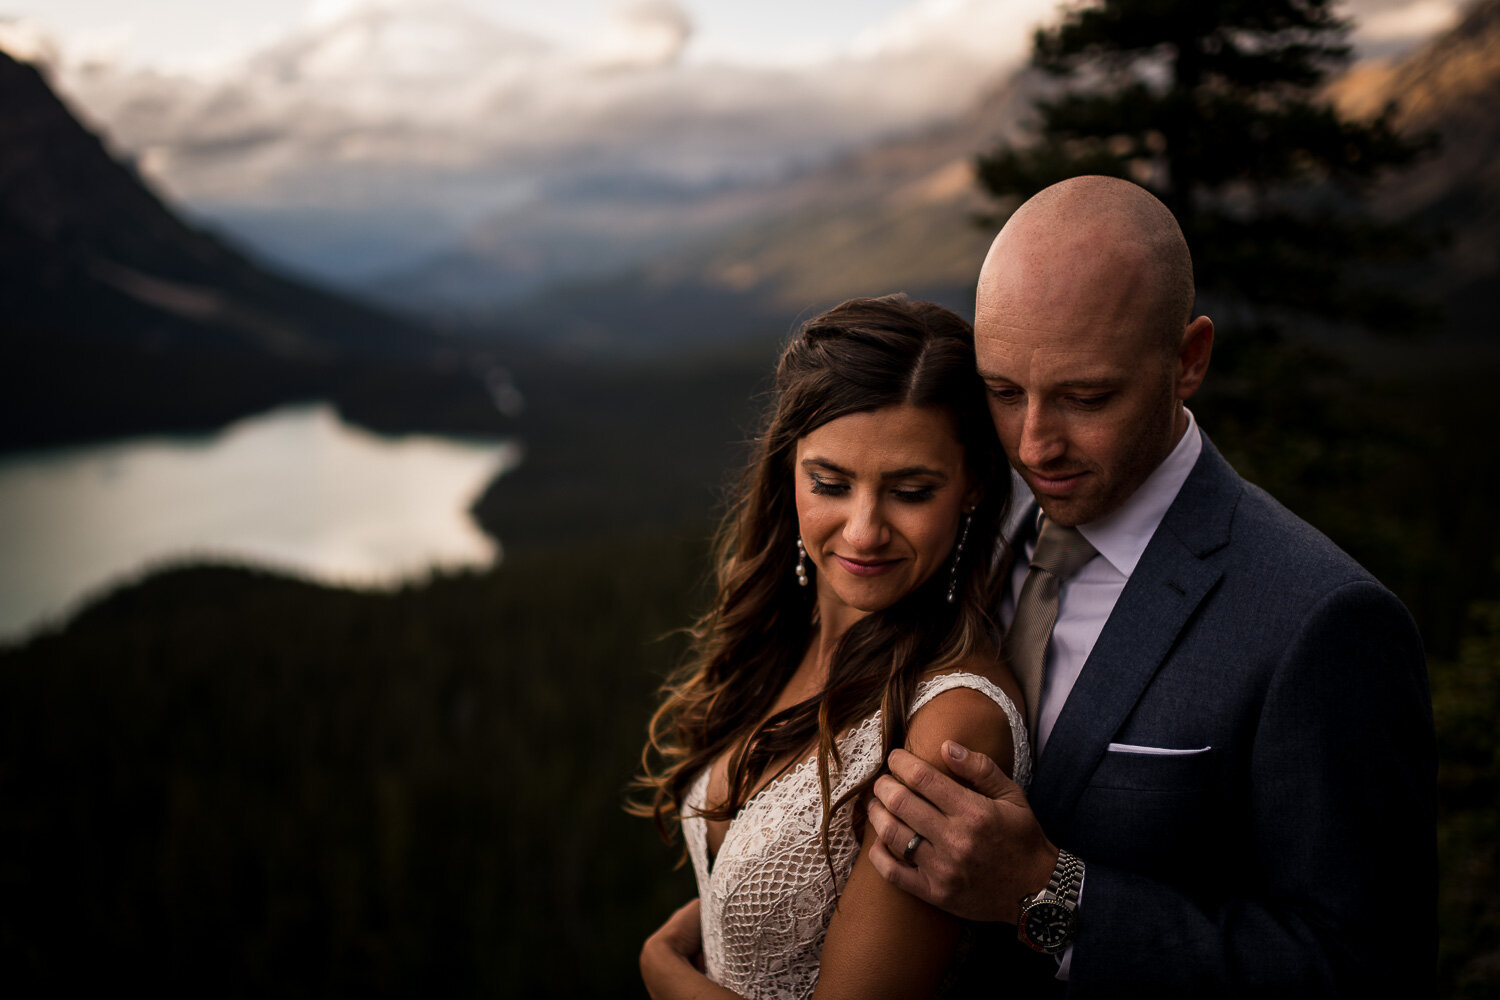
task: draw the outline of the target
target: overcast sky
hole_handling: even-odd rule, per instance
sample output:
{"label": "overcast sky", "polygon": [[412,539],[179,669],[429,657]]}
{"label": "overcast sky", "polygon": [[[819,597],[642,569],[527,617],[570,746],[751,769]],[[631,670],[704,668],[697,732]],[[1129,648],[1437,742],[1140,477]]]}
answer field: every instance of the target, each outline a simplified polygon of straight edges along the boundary
{"label": "overcast sky", "polygon": [[[1057,16],[1054,0],[376,0],[0,0],[0,47],[49,66],[53,83],[81,115],[175,202],[218,219],[267,212],[385,214],[408,237],[460,230],[477,217],[587,197],[641,199],[650,193],[766,179],[886,135],[961,114],[1024,60],[1034,27]],[[1459,0],[1350,0],[1366,50],[1426,37],[1450,23]]]}
{"label": "overcast sky", "polygon": [[[252,3],[212,3],[201,0],[0,0],[0,16],[35,18],[76,56],[99,55],[138,63],[176,67],[211,65],[275,41],[297,25],[337,16],[359,0],[258,0]],[[842,48],[863,31],[882,25],[895,12],[918,5],[908,0],[683,0],[679,5],[691,20],[694,36],[688,57],[760,63],[816,60]],[[562,43],[588,44],[626,3],[606,0],[461,0],[462,4],[505,23]]]}
{"label": "overcast sky", "polygon": [[40,56],[74,107],[175,195],[190,203],[280,202],[298,192],[321,203],[364,190],[374,174],[446,172],[444,184],[482,176],[488,198],[521,197],[538,182],[568,185],[568,171],[617,176],[647,172],[689,185],[767,174],[879,135],[966,110],[981,87],[1021,61],[1033,27],[1052,12],[1053,0],[763,0],[755,5],[727,0],[556,0],[548,5],[490,0],[263,0],[255,4],[208,4],[195,0],[46,0],[44,11],[18,0],[0,0],[15,20],[0,29],[0,43]]}
{"label": "overcast sky", "polygon": [[[197,0],[0,0],[0,18],[35,19],[75,57],[101,56],[160,67],[211,66],[277,40],[300,24],[336,15],[360,0],[260,0],[226,3]],[[691,20],[694,38],[685,56],[694,59],[726,59],[753,63],[815,61],[847,47],[853,39],[887,25],[895,14],[927,8],[935,14],[960,5],[954,0],[716,0],[682,0],[678,4]],[[588,41],[625,3],[613,0],[460,0],[463,4],[503,22],[555,40]],[[1364,24],[1364,41],[1374,45],[1411,33],[1427,33],[1450,22],[1458,0],[1353,0],[1349,5]],[[1018,6],[1005,0],[995,0],[999,6]]]}

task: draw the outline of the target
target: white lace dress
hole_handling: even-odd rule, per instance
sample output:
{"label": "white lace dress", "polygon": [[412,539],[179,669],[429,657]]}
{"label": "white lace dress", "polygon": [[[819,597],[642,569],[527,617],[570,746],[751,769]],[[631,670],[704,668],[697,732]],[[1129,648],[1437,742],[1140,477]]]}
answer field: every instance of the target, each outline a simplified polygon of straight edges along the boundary
{"label": "white lace dress", "polygon": [[[821,843],[822,802],[814,756],[807,758],[763,788],[746,802],[729,826],[716,857],[710,862],[706,843],[707,822],[695,812],[704,805],[710,769],[703,770],[690,789],[685,804],[684,832],[699,888],[705,968],[709,979],[749,999],[778,1000],[808,997],[817,983],[822,947],[834,906],[848,879],[859,848],[849,803],[830,822],[830,842],[835,878],[831,878]],[[1031,754],[1023,716],[1004,692],[984,676],[956,671],[919,682],[911,714],[942,692],[961,687],[979,691],[998,703],[1009,719],[1014,749],[1014,777],[1023,788],[1030,784]],[[881,713],[877,710],[837,741],[844,766],[830,773],[834,799],[880,769],[883,762],[880,744]]]}

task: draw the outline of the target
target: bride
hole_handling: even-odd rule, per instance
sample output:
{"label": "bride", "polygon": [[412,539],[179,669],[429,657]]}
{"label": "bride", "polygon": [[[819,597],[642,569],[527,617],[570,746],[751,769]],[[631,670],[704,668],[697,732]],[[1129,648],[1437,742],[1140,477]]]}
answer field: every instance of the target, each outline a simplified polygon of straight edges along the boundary
{"label": "bride", "polygon": [[[805,324],[779,359],[773,412],[720,535],[716,599],[694,630],[691,656],[652,720],[643,783],[651,799],[636,811],[654,817],[664,834],[681,825],[697,877],[699,897],[672,916],[642,947],[641,971],[651,997],[914,997],[939,993],[962,946],[960,921],[891,886],[874,871],[867,853],[877,838],[863,811],[887,753],[902,745],[941,768],[939,748],[950,737],[1001,762],[1023,787],[1029,778],[1030,754],[1015,680],[996,657],[990,613],[992,556],[1010,483],[975,371],[972,328],[939,306],[897,296],[848,301]],[[921,866],[923,842],[915,837],[905,850],[905,863]]]}

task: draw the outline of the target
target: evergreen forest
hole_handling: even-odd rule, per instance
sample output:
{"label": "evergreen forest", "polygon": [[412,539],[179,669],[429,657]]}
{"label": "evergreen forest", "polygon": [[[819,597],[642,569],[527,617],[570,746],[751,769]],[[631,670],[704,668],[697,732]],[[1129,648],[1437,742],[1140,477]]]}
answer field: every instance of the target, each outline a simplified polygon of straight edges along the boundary
{"label": "evergreen forest", "polygon": [[[713,510],[753,418],[777,340],[769,335],[740,362],[697,380],[643,367],[614,374],[557,366],[527,419],[531,460],[485,498],[485,520],[499,524],[507,555],[493,571],[440,576],[386,595],[342,591],[235,566],[171,567],[99,601],[62,627],[0,654],[0,945],[22,996],[135,982],[164,995],[287,996],[642,996],[634,964],[641,940],[694,889],[677,851],[621,810],[658,685],[684,648],[677,630],[701,607]],[[1357,480],[1320,467],[1319,456],[1269,443],[1246,464],[1283,482],[1306,481],[1292,504],[1388,581],[1413,611],[1426,637],[1440,750],[1441,997],[1493,996],[1500,932],[1500,748],[1493,735],[1500,708],[1500,600],[1488,499],[1500,486],[1500,461],[1477,429],[1486,426],[1492,368],[1435,379],[1392,373],[1346,384],[1327,409],[1365,430]],[[1208,389],[1194,413],[1212,429],[1215,394]],[[608,411],[582,407],[580,399],[609,400]]]}
{"label": "evergreen forest", "polygon": [[[589,357],[541,343],[490,339],[528,404],[513,424],[527,458],[476,501],[473,517],[503,544],[504,558],[490,571],[439,574],[386,593],[335,589],[245,566],[186,564],[161,568],[22,642],[0,647],[0,951],[11,996],[74,994],[131,987],[165,997],[643,997],[636,962],[642,940],[695,890],[680,850],[623,810],[659,686],[686,648],[681,629],[706,605],[709,543],[725,490],[744,460],[785,327],[756,317],[754,331],[705,346]],[[1223,190],[1162,186],[1205,243],[1232,230],[1205,291],[1224,346],[1192,411],[1235,467],[1329,536],[1399,594],[1425,636],[1439,750],[1439,960],[1434,995],[1453,1000],[1500,996],[1500,696],[1500,450],[1495,443],[1494,289],[1483,296],[1487,330],[1446,320],[1440,304],[1386,294],[1418,272],[1422,248],[1443,238],[1420,220],[1405,228],[1360,216],[1364,166],[1330,165],[1321,176],[1230,177],[1143,127],[1129,143],[1099,123],[1186,112],[1182,103],[1125,86],[1126,111],[1077,95],[1056,99],[1032,153],[991,149],[976,164],[997,203],[1083,166],[1147,180],[1215,176]],[[1236,110],[1254,125],[1237,147],[1272,172],[1312,163],[1311,155],[1274,156],[1275,128],[1339,128],[1296,103],[1285,122],[1253,100]],[[417,404],[400,396],[382,363],[342,400],[372,425],[409,430]],[[1038,41],[1038,66],[1066,76],[1079,52],[1127,80],[1130,66],[1098,63],[1095,31],[1121,31],[1083,16]],[[1427,137],[1398,140],[1383,118],[1337,151],[1398,169],[1429,152]],[[1328,5],[1304,0],[1279,4],[1097,3],[1083,9],[1148,13],[1175,7],[1312,13],[1315,35]],[[1330,269],[1245,270],[1246,254],[1270,247],[1284,264],[1315,253]],[[1232,72],[1261,73],[1276,59],[1250,45]],[[1336,38],[1327,51],[1296,48],[1282,63],[1341,58]],[[1369,332],[1366,316],[1419,331],[1403,339]],[[1356,262],[1339,248],[1366,239],[1384,256]],[[1250,310],[1266,287],[1286,293],[1269,311]],[[1268,216],[1239,212],[1264,187]],[[1308,217],[1309,191],[1335,195]],[[467,398],[450,424],[472,427]],[[1228,276],[1254,276],[1255,288],[1227,287]],[[1345,277],[1382,291],[1368,300]]]}

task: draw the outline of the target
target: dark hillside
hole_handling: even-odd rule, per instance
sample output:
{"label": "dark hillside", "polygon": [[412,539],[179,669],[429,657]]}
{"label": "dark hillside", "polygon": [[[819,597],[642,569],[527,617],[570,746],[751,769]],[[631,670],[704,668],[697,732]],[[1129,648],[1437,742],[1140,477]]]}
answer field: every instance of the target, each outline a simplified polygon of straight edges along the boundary
{"label": "dark hillside", "polygon": [[391,595],[356,595],[235,568],[196,568],[169,572],[104,600],[60,634],[0,653],[0,955],[14,996],[84,994],[129,980],[160,996],[289,997],[636,997],[636,951],[655,923],[693,891],[650,825],[621,811],[658,680],[682,646],[659,638],[687,618],[703,553],[695,544],[655,542],[567,548],[515,559],[495,573],[449,577]]}
{"label": "dark hillside", "polygon": [[[73,118],[36,69],[0,53],[0,351],[0,449],[141,432],[208,428],[282,401],[353,394],[367,381],[399,381],[408,373],[421,385],[442,390],[430,399],[429,424],[494,431],[499,423],[475,375],[472,352],[397,318],[270,273],[211,235],[187,225]],[[360,413],[379,426],[382,413]]]}
{"label": "dark hillside", "polygon": [[1421,290],[1445,308],[1447,337],[1469,348],[1482,345],[1494,353],[1497,343],[1494,315],[1500,300],[1500,0],[1478,0],[1457,25],[1402,61],[1358,68],[1335,87],[1340,105],[1353,114],[1373,114],[1388,104],[1394,105],[1400,126],[1413,133],[1429,133],[1441,140],[1438,151],[1383,187],[1378,206],[1392,215],[1414,214],[1448,236],[1447,243],[1417,280]]}

